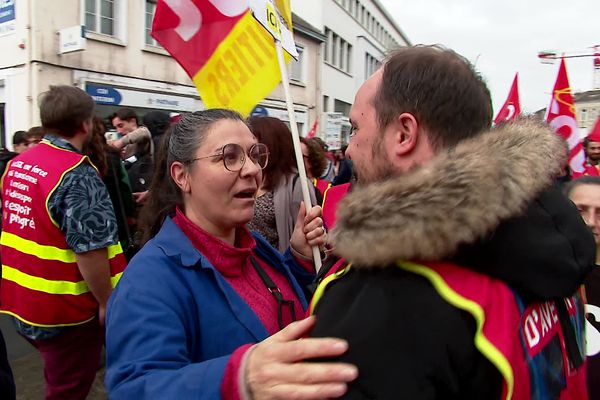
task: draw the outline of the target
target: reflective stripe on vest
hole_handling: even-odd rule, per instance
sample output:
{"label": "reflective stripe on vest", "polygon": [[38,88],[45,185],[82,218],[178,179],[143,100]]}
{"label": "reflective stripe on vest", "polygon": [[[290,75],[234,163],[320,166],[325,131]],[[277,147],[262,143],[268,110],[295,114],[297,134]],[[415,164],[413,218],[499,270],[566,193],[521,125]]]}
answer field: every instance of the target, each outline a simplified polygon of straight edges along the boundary
{"label": "reflective stripe on vest", "polygon": [[[13,282],[24,288],[51,294],[64,295],[78,295],[90,292],[90,290],[86,282],[82,280],[78,282],[50,280],[34,276],[23,273],[16,269],[2,264],[2,278]],[[111,285],[114,288],[120,279],[122,274],[122,272],[111,277]]]}
{"label": "reflective stripe on vest", "polygon": [[440,296],[447,302],[457,308],[465,311],[474,317],[476,324],[476,330],[474,340],[475,345],[482,354],[499,370],[502,375],[506,385],[506,399],[511,399],[514,391],[514,373],[509,361],[495,345],[489,341],[487,337],[483,334],[483,327],[485,320],[485,312],[480,304],[465,297],[452,289],[446,282],[442,276],[432,269],[423,265],[407,262],[398,262],[397,264],[400,268],[424,277],[430,282]]}
{"label": "reflective stripe on vest", "polygon": [[[3,232],[0,238],[0,245],[12,248],[20,252],[46,260],[54,260],[66,263],[76,263],[76,255],[71,249],[61,249],[57,247],[44,245],[39,244],[31,240],[25,239],[11,233]],[[123,253],[121,246],[118,244],[108,246],[108,258],[109,260],[113,258],[117,255]]]}
{"label": "reflective stripe on vest", "polygon": [[[508,400],[512,398],[514,387],[514,375],[513,370],[509,361],[485,336],[482,331],[483,325],[485,321],[485,313],[479,304],[460,295],[447,285],[442,277],[431,269],[422,265],[406,262],[398,262],[397,266],[408,271],[422,276],[427,278],[441,296],[449,303],[458,308],[468,312],[476,319],[477,329],[475,336],[475,344],[479,351],[498,369],[502,376],[506,386],[506,394],[505,399]],[[347,267],[327,277],[320,283],[315,292],[309,308],[310,315],[313,315],[317,304],[321,299],[326,289],[327,285],[345,275],[351,269],[351,263]]]}

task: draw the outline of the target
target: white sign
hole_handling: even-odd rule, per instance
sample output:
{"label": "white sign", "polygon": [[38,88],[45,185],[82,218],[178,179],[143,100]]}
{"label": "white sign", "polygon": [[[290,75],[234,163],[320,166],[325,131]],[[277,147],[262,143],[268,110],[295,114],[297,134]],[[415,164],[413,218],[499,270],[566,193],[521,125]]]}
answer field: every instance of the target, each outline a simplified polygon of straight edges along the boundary
{"label": "white sign", "polygon": [[62,54],[77,51],[84,50],[86,47],[85,26],[78,25],[72,27],[66,28],[59,30],[59,47],[58,54]]}
{"label": "white sign", "polygon": [[280,40],[284,50],[296,60],[298,60],[298,54],[292,33],[277,9],[270,0],[250,0],[249,3],[254,18],[276,39]]}
{"label": "white sign", "polygon": [[325,122],[325,142],[328,146],[330,150],[336,150],[341,148],[342,140],[342,124],[343,122],[341,113],[325,113],[322,118]]}
{"label": "white sign", "polygon": [[16,25],[15,0],[0,0],[0,36],[3,36],[15,33]]}
{"label": "white sign", "polygon": [[87,83],[85,90],[94,100],[98,104],[106,105],[138,107],[177,111],[197,111],[205,108],[201,100],[191,97],[180,96],[118,88],[106,85],[91,83]]}
{"label": "white sign", "polygon": [[[272,108],[267,107],[268,113],[269,116],[274,117],[286,122],[289,122],[289,115],[287,110]],[[307,122],[307,112],[302,112],[294,111],[295,118],[297,123],[306,124]]]}

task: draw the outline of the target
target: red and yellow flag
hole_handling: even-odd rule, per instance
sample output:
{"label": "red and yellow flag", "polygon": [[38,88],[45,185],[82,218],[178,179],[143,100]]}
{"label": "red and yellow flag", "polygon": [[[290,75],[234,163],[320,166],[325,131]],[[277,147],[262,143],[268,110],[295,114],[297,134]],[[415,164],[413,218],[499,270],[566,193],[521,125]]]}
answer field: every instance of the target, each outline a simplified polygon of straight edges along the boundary
{"label": "red and yellow flag", "polygon": [[[212,108],[216,107],[233,109],[247,116],[257,103],[268,95],[281,80],[273,38],[252,16],[248,2],[244,0],[158,0],[152,28],[152,35],[178,62],[192,79],[207,107]],[[289,0],[279,0],[285,3],[289,6]]]}

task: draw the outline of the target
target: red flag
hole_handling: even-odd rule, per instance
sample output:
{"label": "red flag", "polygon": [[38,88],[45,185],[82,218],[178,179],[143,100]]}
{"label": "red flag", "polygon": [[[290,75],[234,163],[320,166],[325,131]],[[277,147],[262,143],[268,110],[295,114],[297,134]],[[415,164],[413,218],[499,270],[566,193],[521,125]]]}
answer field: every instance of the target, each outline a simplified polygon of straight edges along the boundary
{"label": "red flag", "polygon": [[316,119],[310,131],[308,132],[307,137],[308,139],[312,138],[316,136],[318,123],[318,119]]}
{"label": "red flag", "polygon": [[568,78],[564,57],[561,62],[557,78],[552,95],[551,101],[546,113],[546,120],[555,131],[559,134],[567,141],[569,149],[569,164],[574,174],[581,174],[584,170],[585,157],[583,147],[579,135],[578,126],[575,117],[575,111],[573,98]]}
{"label": "red flag", "polygon": [[510,90],[507,99],[502,107],[499,111],[494,121],[496,125],[502,122],[513,121],[521,112],[518,88],[518,73],[516,73]]}
{"label": "red flag", "polygon": [[590,141],[596,142],[600,142],[600,116],[599,116],[591,132],[587,135],[587,139]]}

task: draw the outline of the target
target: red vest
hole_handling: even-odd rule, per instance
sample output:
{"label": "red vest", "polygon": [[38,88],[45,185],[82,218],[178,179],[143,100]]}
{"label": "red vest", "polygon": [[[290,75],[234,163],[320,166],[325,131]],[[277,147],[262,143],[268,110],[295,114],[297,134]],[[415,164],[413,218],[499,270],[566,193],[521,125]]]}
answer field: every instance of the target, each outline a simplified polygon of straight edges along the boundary
{"label": "red vest", "polygon": [[[97,314],[98,304],[79,271],[75,254],[66,242],[65,237],[57,223],[52,218],[48,209],[48,200],[61,182],[65,174],[84,162],[90,162],[86,156],[54,146],[44,140],[40,145],[14,158],[7,167],[2,186],[3,231],[0,240],[2,260],[2,280],[0,286],[0,312],[10,314],[31,325],[42,326],[57,326],[81,324],[90,320]],[[108,247],[112,286],[116,285],[126,265],[120,244]]]}
{"label": "red vest", "polygon": [[323,194],[331,187],[331,183],[325,180],[321,179],[313,178],[312,181],[313,185],[318,189],[321,194]]}
{"label": "red vest", "polygon": [[330,230],[334,228],[336,221],[336,214],[337,208],[339,201],[345,197],[351,186],[351,183],[347,183],[343,184],[329,187],[323,194],[323,220],[326,227]]}
{"label": "red vest", "polygon": [[[563,331],[558,317],[556,303],[552,301],[533,303],[525,307],[506,284],[490,277],[449,263],[433,262],[422,264],[399,262],[398,267],[422,276],[428,280],[442,298],[453,306],[472,315],[477,327],[474,338],[475,347],[496,367],[503,379],[502,400],[540,400],[549,399],[572,400],[588,400],[585,376],[586,363],[575,369],[568,358]],[[580,291],[572,297],[564,300],[569,317],[569,323],[574,327],[581,357],[585,357],[583,331],[584,318],[582,297]],[[349,266],[324,279],[315,292],[309,309],[312,314],[327,285],[347,273]]]}
{"label": "red vest", "polygon": [[584,165],[584,170],[582,173],[578,173],[574,171],[573,170],[572,177],[574,179],[576,179],[582,176],[600,176],[600,172],[597,165],[594,165],[590,164],[586,161]]}

